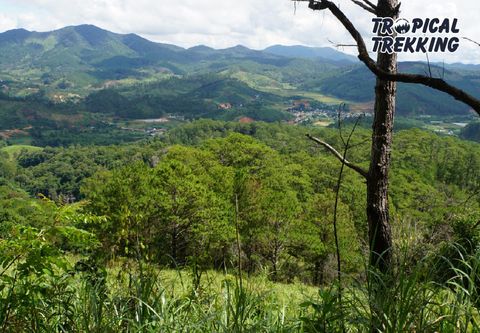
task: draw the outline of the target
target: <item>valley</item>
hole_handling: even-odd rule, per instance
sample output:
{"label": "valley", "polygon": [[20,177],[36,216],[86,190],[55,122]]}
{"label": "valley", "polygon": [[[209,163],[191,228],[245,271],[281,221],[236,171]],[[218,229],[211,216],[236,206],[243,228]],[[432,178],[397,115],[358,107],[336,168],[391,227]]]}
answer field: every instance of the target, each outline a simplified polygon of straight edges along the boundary
{"label": "valley", "polygon": [[[36,145],[61,145],[88,142],[105,144],[131,141],[162,134],[165,129],[196,119],[205,118],[229,121],[244,119],[251,121],[284,122],[306,125],[321,122],[334,123],[341,104],[347,118],[363,113],[371,114],[373,106],[373,76],[352,57],[330,48],[318,48],[273,46],[262,51],[253,50],[240,46],[219,50],[201,46],[185,49],[173,45],[154,43],[136,35],[120,35],[89,25],[68,27],[50,32],[32,32],[20,29],[0,33],[0,50],[4,56],[0,61],[0,136],[11,143],[32,143]],[[400,84],[397,107],[402,126],[407,123],[449,135],[459,135],[461,128],[454,123],[471,123],[475,118],[466,107],[444,94],[422,87],[416,87]],[[469,92],[478,95],[480,71],[474,67],[431,64],[429,71],[445,77]],[[423,63],[401,63],[400,68],[406,72],[420,73],[428,67]],[[174,120],[153,125],[141,119],[157,119],[168,117]],[[77,138],[68,140],[64,138],[67,131]],[[359,80],[365,84],[357,86]]]}

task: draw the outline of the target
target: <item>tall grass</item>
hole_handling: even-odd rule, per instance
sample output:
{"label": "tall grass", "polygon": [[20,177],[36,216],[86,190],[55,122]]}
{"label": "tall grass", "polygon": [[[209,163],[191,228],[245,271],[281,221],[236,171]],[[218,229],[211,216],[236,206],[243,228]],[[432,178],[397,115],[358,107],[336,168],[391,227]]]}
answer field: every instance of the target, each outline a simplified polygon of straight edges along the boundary
{"label": "tall grass", "polygon": [[[269,287],[277,288],[279,286],[258,278],[246,283],[241,287],[238,279],[233,276],[216,273],[207,274],[201,286],[196,288],[193,279],[182,271],[161,271],[156,268],[144,266],[141,270],[110,269],[108,278],[105,271],[93,269],[81,272],[71,272],[43,280],[29,279],[28,285],[21,285],[13,280],[3,280],[0,307],[0,332],[176,332],[283,332],[298,331],[299,323],[295,318],[299,305],[290,299],[283,298],[279,291],[269,290]],[[295,291],[299,300],[302,292]]]}
{"label": "tall grass", "polygon": [[[71,270],[20,275],[18,268],[12,268],[0,278],[0,332],[212,332],[447,332],[480,332],[479,292],[480,252],[465,256],[459,248],[457,259],[442,258],[436,261],[420,261],[414,265],[399,264],[394,272],[385,275],[371,270],[362,280],[354,281],[344,287],[344,296],[340,303],[335,285],[322,288],[315,293],[313,288],[276,284],[259,277],[244,279],[242,287],[235,276],[210,272],[204,274],[200,285],[185,271],[164,271],[143,264],[142,269],[116,265],[107,269],[92,267],[79,271]],[[444,280],[437,279],[440,266],[449,271]]]}
{"label": "tall grass", "polygon": [[[147,271],[141,276],[131,275],[128,279],[129,289],[123,292],[118,292],[108,299],[97,298],[99,293],[95,288],[80,290],[84,295],[88,294],[89,299],[94,301],[94,306],[88,307],[93,311],[85,311],[83,317],[87,318],[82,327],[78,327],[78,331],[93,332],[207,332],[282,332],[291,331],[297,324],[292,318],[287,319],[285,305],[282,308],[268,292],[252,290],[247,287],[241,289],[237,279],[231,278],[222,279],[220,291],[206,290],[196,291],[185,289],[181,292],[172,293],[167,287],[162,284],[162,278],[158,271],[152,269]],[[107,311],[103,316],[107,321],[96,315],[98,311],[94,310],[102,307]],[[182,281],[183,286],[191,287],[188,282]],[[177,275],[178,279],[183,279],[181,275]],[[79,305],[86,304],[81,301]]]}
{"label": "tall grass", "polygon": [[[355,282],[347,288],[342,304],[335,304],[336,297],[333,291],[320,290],[320,302],[312,301],[305,303],[316,311],[314,315],[303,319],[306,325],[305,331],[314,332],[342,332],[340,324],[343,320],[346,324],[345,332],[383,332],[387,333],[402,332],[480,332],[480,313],[479,309],[480,301],[479,295],[480,289],[480,251],[472,255],[463,255],[461,249],[457,247],[458,259],[440,258],[434,262],[430,259],[419,262],[413,265],[400,264],[395,271],[386,274],[367,268],[367,275],[364,281]],[[444,281],[438,282],[438,268],[444,268],[449,272],[444,272],[448,278]],[[341,318],[335,317],[336,313],[343,313],[345,317]],[[341,307],[342,311],[337,310]]]}

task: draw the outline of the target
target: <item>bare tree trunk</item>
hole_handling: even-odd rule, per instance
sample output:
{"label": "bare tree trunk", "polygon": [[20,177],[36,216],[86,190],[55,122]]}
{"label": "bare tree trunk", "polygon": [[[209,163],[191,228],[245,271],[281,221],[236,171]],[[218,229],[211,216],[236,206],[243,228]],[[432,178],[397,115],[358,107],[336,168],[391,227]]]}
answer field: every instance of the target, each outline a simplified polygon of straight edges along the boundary
{"label": "bare tree trunk", "polygon": [[[367,215],[369,227],[370,257],[370,263],[382,271],[387,271],[391,265],[392,243],[388,202],[388,174],[390,166],[393,128],[395,109],[396,82],[383,80],[377,77],[375,91],[375,102],[370,165],[367,180]],[[398,0],[378,0],[377,15],[381,17],[391,17],[395,19],[398,17],[397,8]],[[378,67],[387,72],[392,73],[397,73],[397,54],[379,53],[377,59]]]}
{"label": "bare tree trunk", "polygon": [[177,251],[178,239],[178,235],[177,226],[175,225],[171,233],[171,257],[172,261],[171,265],[174,269],[178,264]]}
{"label": "bare tree trunk", "polygon": [[[441,79],[422,75],[397,72],[397,59],[396,54],[383,54],[379,53],[376,62],[371,58],[364,40],[360,33],[335,3],[329,0],[291,0],[295,1],[308,1],[311,10],[323,10],[328,9],[343,25],[357,43],[358,57],[377,78],[375,91],[376,95],[372,140],[371,163],[368,172],[356,165],[347,161],[331,146],[323,141],[308,135],[309,138],[328,149],[332,153],[348,167],[367,179],[367,215],[369,227],[370,257],[370,264],[385,272],[391,267],[392,253],[392,243],[389,217],[388,196],[388,173],[390,165],[393,125],[395,106],[396,82],[421,84],[443,92],[472,107],[475,112],[480,115],[480,100]],[[369,0],[351,0],[356,4],[379,17],[390,17],[397,20],[400,5],[398,0],[378,0],[377,7]]]}

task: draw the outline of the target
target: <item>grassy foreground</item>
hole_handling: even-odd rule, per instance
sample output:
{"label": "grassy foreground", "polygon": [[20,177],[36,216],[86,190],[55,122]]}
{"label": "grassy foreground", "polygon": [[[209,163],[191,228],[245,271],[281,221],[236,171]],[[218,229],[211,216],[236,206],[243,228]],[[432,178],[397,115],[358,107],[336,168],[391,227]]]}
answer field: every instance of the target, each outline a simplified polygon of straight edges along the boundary
{"label": "grassy foreground", "polygon": [[273,283],[264,275],[239,279],[234,275],[211,271],[201,273],[196,270],[163,270],[143,264],[118,261],[104,268],[88,260],[81,260],[71,267],[59,265],[53,270],[45,266],[42,271],[28,271],[28,262],[6,265],[0,273],[0,332],[7,332],[379,332],[480,332],[480,318],[477,287],[479,266],[479,255],[460,258],[460,265],[452,266],[453,275],[444,283],[434,282],[425,277],[424,263],[397,271],[388,277],[371,272],[365,282],[352,280],[343,289],[343,297],[339,300],[336,285],[326,286],[320,289],[298,283],[287,284]]}

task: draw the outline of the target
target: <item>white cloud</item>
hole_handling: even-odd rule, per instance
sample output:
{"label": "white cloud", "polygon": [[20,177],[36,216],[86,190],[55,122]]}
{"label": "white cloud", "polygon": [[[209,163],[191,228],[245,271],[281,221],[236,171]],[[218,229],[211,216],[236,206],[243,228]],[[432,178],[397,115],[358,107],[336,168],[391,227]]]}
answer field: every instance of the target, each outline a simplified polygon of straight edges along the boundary
{"label": "white cloud", "polygon": [[10,16],[3,13],[0,13],[0,31],[3,31],[11,28],[16,26],[16,22],[15,19],[11,18]]}
{"label": "white cloud", "polygon": [[[69,25],[88,23],[120,33],[136,33],[158,42],[171,43],[187,47],[204,44],[217,48],[223,48],[239,44],[259,49],[275,44],[301,44],[313,46],[331,46],[330,40],[336,43],[351,43],[351,38],[329,12],[313,12],[307,8],[306,3],[298,3],[295,15],[294,6],[290,0],[244,0],[240,1],[226,0],[185,0],[181,1],[157,0],[0,0],[0,31],[18,27],[40,31],[56,29]],[[402,17],[458,17],[460,22],[461,35],[480,40],[480,34],[477,28],[478,14],[480,10],[480,1],[470,0],[431,2],[404,0],[402,4]],[[366,38],[370,35],[371,25],[370,21],[371,15],[347,0],[335,0]],[[462,42],[461,47],[455,54],[431,54],[431,61],[448,61],[480,62],[480,47],[468,42]],[[401,55],[402,60],[425,59],[425,55],[405,56]],[[349,48],[347,52],[355,54],[355,48]]]}

